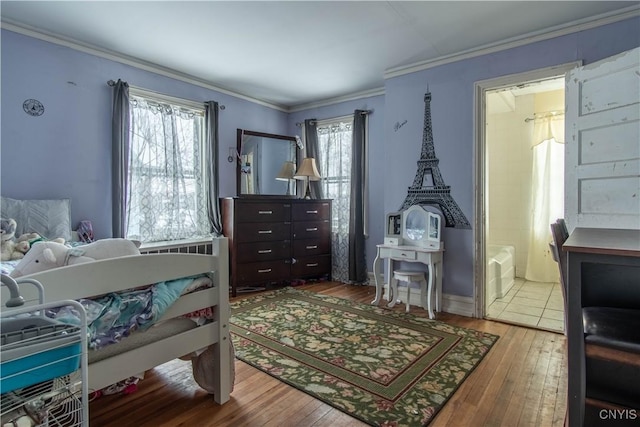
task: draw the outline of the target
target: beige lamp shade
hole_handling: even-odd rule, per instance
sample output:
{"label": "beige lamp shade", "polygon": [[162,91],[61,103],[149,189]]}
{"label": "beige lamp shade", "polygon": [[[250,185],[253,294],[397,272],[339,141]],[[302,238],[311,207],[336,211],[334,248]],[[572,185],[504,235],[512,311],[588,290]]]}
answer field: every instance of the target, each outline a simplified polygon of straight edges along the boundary
{"label": "beige lamp shade", "polygon": [[293,178],[300,180],[305,180],[305,199],[311,199],[311,193],[309,181],[318,181],[321,177],[318,171],[316,163],[314,158],[304,158],[301,165],[295,174]]}
{"label": "beige lamp shade", "polygon": [[294,178],[300,180],[304,180],[306,179],[316,181],[320,180],[321,177],[318,171],[316,163],[315,158],[304,158],[301,165],[295,173]]}
{"label": "beige lamp shade", "polygon": [[295,171],[295,164],[291,161],[287,161],[285,162],[284,162],[276,178],[276,180],[285,181],[293,179]]}

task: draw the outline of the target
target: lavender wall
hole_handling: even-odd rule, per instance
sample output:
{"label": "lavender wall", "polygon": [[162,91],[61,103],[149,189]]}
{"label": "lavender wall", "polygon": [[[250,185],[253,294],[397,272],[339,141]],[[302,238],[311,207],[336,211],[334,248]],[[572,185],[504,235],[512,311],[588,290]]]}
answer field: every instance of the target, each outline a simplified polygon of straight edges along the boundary
{"label": "lavender wall", "polygon": [[354,109],[373,110],[369,116],[369,154],[369,218],[368,237],[366,243],[366,259],[368,270],[372,272],[372,266],[376,253],[376,244],[380,244],[384,239],[384,195],[383,190],[385,185],[384,181],[385,177],[383,173],[385,159],[383,151],[385,146],[384,133],[383,129],[384,123],[385,100],[383,95],[379,95],[330,105],[296,112],[290,114],[288,134],[301,135],[302,129],[295,124],[302,123],[306,119],[316,119],[320,120],[353,114]]}
{"label": "lavender wall", "polygon": [[[1,195],[19,198],[72,198],[73,224],[83,219],[92,219],[98,237],[108,237],[111,228],[110,205],[110,91],[105,81],[120,78],[136,86],[195,101],[216,100],[227,107],[220,114],[221,167],[220,184],[222,197],[235,195],[235,164],[225,162],[229,146],[235,146],[235,128],[243,128],[271,133],[300,134],[301,130],[294,124],[308,118],[322,119],[350,114],[356,108],[372,109],[369,132],[370,204],[370,235],[367,246],[367,262],[370,267],[375,255],[375,245],[383,240],[384,213],[397,210],[414,178],[421,147],[424,105],[423,98],[427,85],[432,95],[432,115],[436,154],[440,161],[440,171],[454,198],[470,222],[474,224],[474,156],[473,125],[474,85],[476,81],[580,60],[587,64],[640,45],[640,17],[560,37],[388,79],[385,83],[385,95],[350,101],[288,114],[237,98],[56,45],[2,30],[1,51],[2,126],[1,133]],[[473,296],[473,231],[446,228],[443,235],[446,243],[444,293],[465,296]],[[46,113],[37,119],[22,112],[22,101],[33,97],[45,103]]]}
{"label": "lavender wall", "polygon": [[[168,95],[196,101],[215,100],[226,107],[220,114],[220,192],[222,197],[235,195],[235,163],[227,163],[228,147],[236,147],[236,128],[281,134],[287,132],[287,113],[241,99],[102,58],[5,30],[1,31],[1,177],[0,192],[2,196],[16,198],[70,198],[72,202],[72,224],[75,228],[80,220],[91,219],[97,238],[109,237],[111,233],[111,91],[106,81],[120,78],[132,85]],[[37,99],[45,105],[45,114],[39,117],[32,117],[24,113],[21,103],[30,98]]]}
{"label": "lavender wall", "polygon": [[[473,130],[474,82],[481,80],[582,60],[585,65],[640,45],[640,17],[516,48],[436,67],[423,71],[388,79],[385,84],[385,110],[383,158],[384,212],[397,210],[406,195],[406,188],[412,184],[421,148],[424,105],[423,98],[428,84],[432,97],[431,105],[436,156],[440,159],[439,166],[445,183],[451,187],[451,194],[470,222],[474,225],[474,170],[475,166]],[[474,283],[473,272],[474,265],[473,230],[445,228],[443,236],[446,247],[444,262],[445,275],[443,283],[444,293],[473,297]],[[394,125],[406,121],[406,125],[395,131]]]}

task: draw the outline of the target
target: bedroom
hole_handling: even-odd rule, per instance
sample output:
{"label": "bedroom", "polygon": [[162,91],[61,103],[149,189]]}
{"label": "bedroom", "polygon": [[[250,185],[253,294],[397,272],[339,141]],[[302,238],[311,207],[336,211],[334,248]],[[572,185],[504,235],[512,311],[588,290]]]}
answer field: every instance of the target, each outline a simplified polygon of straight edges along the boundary
{"label": "bedroom", "polygon": [[[309,118],[329,118],[352,113],[357,107],[373,110],[369,120],[370,169],[384,172],[371,175],[370,188],[378,190],[370,194],[370,224],[383,224],[385,213],[397,209],[413,179],[422,136],[423,95],[428,87],[433,96],[432,109],[435,142],[441,170],[463,212],[471,219],[474,211],[473,85],[476,81],[580,60],[587,64],[639,46],[637,12],[624,19],[588,28],[578,28],[571,32],[500,50],[387,77],[381,91],[354,99],[289,111],[217,90],[212,86],[204,87],[146,68],[137,62],[129,63],[94,54],[75,44],[71,47],[31,29],[23,30],[2,25],[2,196],[18,198],[72,198],[72,224],[90,218],[98,238],[109,237],[111,226],[110,187],[110,92],[106,81],[121,78],[136,86],[182,98],[202,102],[213,98],[226,107],[220,114],[221,157],[226,159],[229,146],[235,146],[236,128],[291,135],[301,132],[295,124]],[[474,298],[474,266],[473,235],[472,231],[444,228],[447,250],[443,294],[444,311],[460,310],[468,314]],[[235,195],[235,166],[223,160],[220,166],[220,193],[222,197]],[[375,255],[375,245],[383,240],[383,229],[371,225],[366,257],[370,269]],[[22,112],[22,103],[29,98],[39,99],[45,105],[45,114],[37,119]],[[394,123],[408,123],[395,131]]]}

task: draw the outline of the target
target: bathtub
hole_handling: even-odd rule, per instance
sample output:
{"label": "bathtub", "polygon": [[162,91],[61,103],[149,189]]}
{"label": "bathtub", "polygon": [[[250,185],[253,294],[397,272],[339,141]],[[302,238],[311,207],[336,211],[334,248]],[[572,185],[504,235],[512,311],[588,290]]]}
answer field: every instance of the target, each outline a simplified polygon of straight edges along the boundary
{"label": "bathtub", "polygon": [[487,252],[486,286],[485,299],[488,305],[496,299],[503,298],[511,288],[515,281],[515,247],[506,245],[487,245]]}

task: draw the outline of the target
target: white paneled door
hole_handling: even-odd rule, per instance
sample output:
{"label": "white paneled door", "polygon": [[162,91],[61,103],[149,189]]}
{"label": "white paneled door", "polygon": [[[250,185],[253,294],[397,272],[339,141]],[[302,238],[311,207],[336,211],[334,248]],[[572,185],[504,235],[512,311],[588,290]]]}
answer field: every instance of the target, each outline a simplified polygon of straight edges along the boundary
{"label": "white paneled door", "polygon": [[640,47],[598,62],[574,69],[566,75],[565,182],[565,217],[570,231],[577,227],[594,227],[640,229]]}

